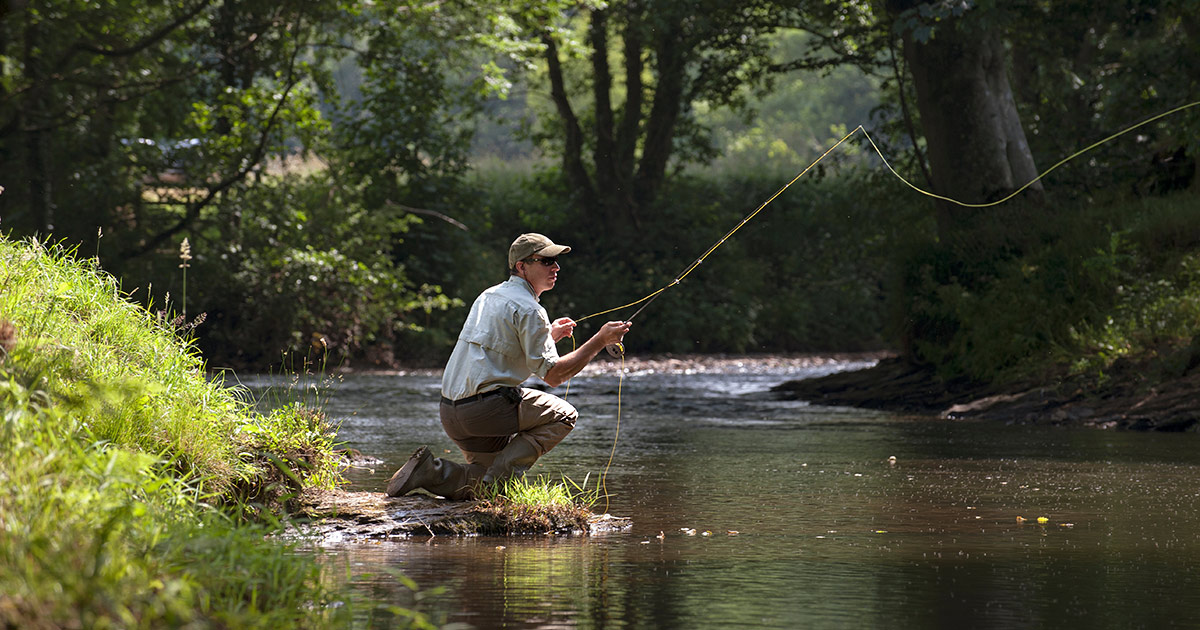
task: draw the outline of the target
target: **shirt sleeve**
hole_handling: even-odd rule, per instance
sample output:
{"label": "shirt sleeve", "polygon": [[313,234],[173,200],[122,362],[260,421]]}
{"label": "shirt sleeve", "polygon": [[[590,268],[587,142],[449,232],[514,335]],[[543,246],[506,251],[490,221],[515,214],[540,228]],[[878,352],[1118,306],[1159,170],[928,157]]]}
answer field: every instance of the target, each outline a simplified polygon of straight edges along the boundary
{"label": "shirt sleeve", "polygon": [[558,351],[550,335],[550,321],[544,309],[521,309],[516,314],[517,319],[516,324],[527,367],[534,374],[543,379],[559,359]]}

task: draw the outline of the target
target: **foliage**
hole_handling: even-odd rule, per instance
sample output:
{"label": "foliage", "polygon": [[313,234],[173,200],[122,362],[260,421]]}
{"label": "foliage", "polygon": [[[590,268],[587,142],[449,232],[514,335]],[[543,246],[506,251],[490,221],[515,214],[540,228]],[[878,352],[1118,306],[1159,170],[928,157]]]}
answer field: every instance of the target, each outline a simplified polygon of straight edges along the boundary
{"label": "foliage", "polygon": [[[1200,34],[1191,3],[1175,0],[1096,4],[1081,2],[1046,3],[1012,12],[1017,21],[1008,32],[1013,43],[1013,73],[1021,78],[1014,86],[1031,145],[1041,164],[1065,155],[1085,144],[1171,108],[1196,100],[1200,83]],[[1122,188],[1143,195],[1161,194],[1186,187],[1193,177],[1200,148],[1200,112],[1197,108],[1152,125],[1056,172],[1047,182],[1077,196],[1095,196],[1104,188]]]}
{"label": "foliage", "polygon": [[292,545],[264,541],[265,529],[235,524],[219,514],[196,509],[195,491],[158,458],[103,442],[83,442],[77,434],[79,418],[104,414],[105,399],[81,399],[70,404],[51,404],[48,392],[23,388],[11,372],[4,371],[0,405],[5,410],[0,452],[0,523],[7,534],[0,539],[0,623],[14,627],[122,627],[129,628],[233,626],[252,628],[337,626],[337,609],[309,607],[334,595],[319,583],[316,562],[297,556]]}
{"label": "foliage", "polygon": [[588,478],[580,485],[565,477],[560,482],[555,482],[540,475],[532,479],[522,476],[515,476],[484,486],[477,491],[479,500],[505,504],[511,506],[523,505],[532,506],[565,507],[577,506],[586,509],[597,503],[600,489],[587,489]]}
{"label": "foliage", "polygon": [[[0,205],[10,227],[92,245],[99,227],[110,233],[121,227],[120,257],[141,256],[156,249],[187,228],[228,189],[249,185],[270,156],[281,155],[323,128],[311,95],[326,79],[317,67],[303,61],[309,50],[335,42],[340,10],[337,4],[286,0],[279,2],[137,2],[28,2],[5,12],[0,23],[0,77],[0,172],[28,186],[10,186]],[[160,216],[155,201],[165,196],[184,209],[180,216]]]}
{"label": "foliage", "polygon": [[[757,170],[778,173],[782,176],[788,171],[798,172],[859,124],[869,127],[878,119],[881,98],[880,79],[848,65],[824,70],[800,69],[774,72],[769,79],[769,89],[760,95],[747,96],[746,111],[736,112],[726,109],[713,109],[704,104],[696,106],[696,118],[703,126],[712,128],[717,155],[706,169],[718,173],[743,173]],[[772,58],[779,67],[804,53],[813,35],[796,29],[785,29],[769,37]],[[871,155],[852,145],[843,147],[818,165],[822,171],[835,164],[850,162],[861,163]]]}
{"label": "foliage", "polygon": [[[21,2],[0,13],[0,210],[6,230],[53,236],[91,254],[141,301],[172,319],[176,303],[207,316],[191,343],[217,365],[258,368],[315,361],[330,366],[441,363],[456,334],[466,300],[503,276],[503,250],[520,231],[535,230],[576,245],[559,288],[545,299],[552,311],[578,317],[625,303],[662,287],[794,173],[826,139],[864,122],[905,173],[927,173],[921,117],[899,43],[904,32],[931,43],[962,23],[1005,42],[1019,115],[1037,163],[1043,165],[1130,123],[1195,97],[1200,36],[1186,0],[1109,3],[896,2],[528,1],[441,3],[388,0],[373,2]],[[997,209],[953,239],[930,240],[934,208],[870,168],[868,151],[848,145],[780,199],[642,317],[629,343],[632,351],[840,350],[898,345],[948,370],[983,375],[1014,369],[1049,346],[1084,347],[1101,338],[1128,338],[1140,312],[1168,308],[1171,287],[1184,286],[1137,239],[1129,216],[1067,212],[1086,223],[1009,220],[1033,209]],[[1145,128],[1053,173],[1045,182],[1054,203],[1105,201],[1124,191],[1154,197],[1194,182],[1198,108]],[[115,376],[105,385],[130,402],[114,438],[173,446],[181,469],[220,468],[219,457],[205,462],[208,436],[147,432],[143,400],[159,400],[163,392]],[[500,110],[531,123],[523,129],[540,151],[524,169],[472,170],[471,141],[481,114]],[[1107,292],[1118,275],[1128,304],[1115,311]],[[79,366],[58,347],[55,354],[66,383]],[[176,251],[186,237],[195,256],[180,273]],[[1034,301],[1054,289],[1067,303]],[[1045,317],[1032,323],[1014,304]],[[216,476],[235,479],[237,465]]]}
{"label": "foliage", "polygon": [[246,209],[246,220],[234,229],[213,230],[196,249],[192,281],[197,288],[193,300],[209,313],[209,321],[198,332],[198,344],[212,360],[230,365],[262,367],[277,364],[284,352],[290,368],[303,358],[330,366],[344,365],[355,359],[387,364],[394,362],[395,335],[404,329],[421,330],[420,316],[455,304],[437,286],[413,284],[404,265],[396,262],[393,253],[397,238],[418,221],[402,212],[369,211],[357,201],[361,191],[345,185],[330,171],[268,179],[237,197],[236,207]]}
{"label": "foliage", "polygon": [[[338,99],[340,106],[335,117],[334,140],[340,149],[329,154],[342,180],[359,184],[362,204],[376,211],[402,204],[424,207],[452,192],[456,180],[465,169],[473,122],[482,97],[497,92],[491,74],[480,72],[477,38],[488,34],[487,28],[471,22],[482,17],[481,10],[467,4],[454,11],[437,5],[392,0],[369,6],[355,23],[350,35],[363,44],[353,58],[363,79],[355,99]],[[337,93],[326,96],[338,100]]]}
{"label": "foliage", "polygon": [[1124,356],[1168,355],[1190,344],[1198,332],[1198,293],[1195,256],[1198,235],[1191,194],[1183,193],[1169,198],[1064,206],[1056,216],[1042,220],[988,225],[989,238],[1001,241],[1028,237],[1031,223],[1045,238],[1018,249],[976,245],[968,258],[948,245],[914,244],[897,267],[903,273],[895,293],[901,297],[906,339],[915,358],[933,363],[948,375],[962,375],[989,382],[1044,371],[1056,364],[1071,364],[1077,370],[1100,373]]}
{"label": "foliage", "polygon": [[1070,330],[1070,345],[1065,345],[1064,360],[1070,360],[1075,370],[1100,374],[1121,358],[1150,356],[1161,360],[1162,377],[1180,376],[1192,366],[1200,333],[1200,259],[1195,248],[1200,244],[1200,229],[1194,217],[1193,200],[1178,195],[1161,201],[1145,201],[1129,204],[1137,213],[1135,219],[1113,235],[1108,250],[1097,249],[1093,262],[1096,266],[1111,265],[1116,269],[1105,270],[1113,292],[1109,314],[1098,321],[1090,321]]}
{"label": "foliage", "polygon": [[510,15],[529,40],[540,43],[536,56],[527,60],[538,72],[525,74],[540,93],[550,96],[547,102],[530,99],[527,103],[534,118],[532,136],[546,154],[561,158],[563,176],[573,190],[572,203],[587,210],[594,227],[637,235],[638,222],[646,218],[672,166],[711,160],[714,156],[710,130],[694,114],[698,108],[740,110],[763,83],[771,63],[766,35],[788,21],[786,2],[733,3],[689,0],[650,3],[634,0],[603,3],[579,2],[565,12],[552,5],[532,9],[525,3],[517,3]]}
{"label": "foliage", "polygon": [[96,401],[78,429],[89,436],[117,446],[164,457],[176,471],[214,496],[234,501],[233,487],[256,488],[245,480],[262,469],[243,459],[244,452],[271,452],[298,465],[285,473],[315,485],[333,486],[338,475],[336,458],[332,457],[333,435],[318,407],[288,406],[266,416],[253,412],[237,391],[205,376],[203,361],[162,315],[154,315],[124,298],[112,277],[96,269],[94,260],[78,260],[72,251],[31,241],[16,243],[0,239],[0,311],[10,318],[15,340],[6,367],[25,378],[25,386],[47,391],[64,404]]}
{"label": "foliage", "polygon": [[[78,427],[94,438],[150,454],[165,454],[182,474],[209,485],[209,490],[218,494],[227,489],[236,472],[229,439],[243,407],[219,383],[203,379],[202,363],[195,353],[186,349],[170,327],[149,312],[123,299],[113,278],[95,269],[94,261],[75,259],[73,251],[32,241],[20,243],[0,239],[0,312],[13,323],[18,341],[4,367],[24,375],[24,385],[67,401],[100,400]],[[208,421],[196,422],[201,415]]]}
{"label": "foliage", "polygon": [[[325,339],[334,366],[352,357],[392,365],[419,336],[421,317],[453,303],[439,293],[438,282],[411,282],[405,268],[414,262],[425,279],[437,272],[425,267],[422,247],[405,247],[404,238],[423,212],[433,217],[454,204],[452,189],[465,167],[465,150],[478,97],[501,90],[496,71],[478,75],[481,48],[507,46],[506,25],[479,26],[485,6],[441,7],[425,3],[198,2],[140,3],[80,3],[69,10],[53,3],[29,3],[0,16],[0,92],[12,98],[0,99],[0,170],[8,180],[0,205],[5,226],[22,234],[53,234],[92,253],[129,286],[140,286],[142,303],[165,302],[170,291],[210,318],[198,332],[197,347],[228,366],[261,368],[278,363],[282,354],[304,356],[316,334]],[[189,290],[180,291],[174,251],[185,237],[196,251]],[[355,89],[344,98],[335,91],[333,68],[354,66]]]}

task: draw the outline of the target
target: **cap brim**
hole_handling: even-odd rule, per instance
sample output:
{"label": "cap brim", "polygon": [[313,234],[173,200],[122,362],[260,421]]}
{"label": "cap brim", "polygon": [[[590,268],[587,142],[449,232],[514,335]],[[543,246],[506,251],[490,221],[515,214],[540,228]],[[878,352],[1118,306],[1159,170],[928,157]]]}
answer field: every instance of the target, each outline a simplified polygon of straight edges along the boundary
{"label": "cap brim", "polygon": [[561,254],[569,253],[572,249],[568,246],[560,245],[550,245],[536,252],[538,254],[545,257],[555,257]]}

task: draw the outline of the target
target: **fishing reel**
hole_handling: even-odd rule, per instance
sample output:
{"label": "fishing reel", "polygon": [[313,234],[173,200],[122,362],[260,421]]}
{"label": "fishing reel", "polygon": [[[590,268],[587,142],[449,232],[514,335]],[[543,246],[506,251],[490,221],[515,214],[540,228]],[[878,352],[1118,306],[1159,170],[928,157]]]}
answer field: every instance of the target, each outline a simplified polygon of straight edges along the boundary
{"label": "fishing reel", "polygon": [[624,357],[624,345],[620,342],[615,342],[617,343],[610,344],[605,347],[606,351],[614,358],[620,359]]}

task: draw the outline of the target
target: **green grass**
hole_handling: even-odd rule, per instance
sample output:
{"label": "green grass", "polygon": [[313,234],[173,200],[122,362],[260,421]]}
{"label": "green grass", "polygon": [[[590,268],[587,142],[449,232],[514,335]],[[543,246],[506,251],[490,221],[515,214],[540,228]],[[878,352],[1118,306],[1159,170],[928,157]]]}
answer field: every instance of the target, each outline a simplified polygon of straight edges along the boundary
{"label": "green grass", "polygon": [[565,477],[559,483],[539,475],[535,478],[515,477],[482,486],[477,492],[478,504],[475,509],[494,520],[494,530],[512,533],[538,533],[562,531],[586,530],[591,514],[589,508],[597,502],[601,495],[599,484],[595,489],[587,489],[587,479],[580,485]]}
{"label": "green grass", "polygon": [[540,475],[531,479],[525,476],[513,477],[485,486],[479,492],[480,499],[506,503],[510,505],[549,506],[575,506],[589,508],[597,502],[600,492],[599,488],[591,490],[586,489],[588,481],[587,477],[581,485],[564,476],[561,482],[556,482]]}
{"label": "green grass", "polygon": [[319,409],[289,404],[264,416],[236,391],[208,378],[201,360],[168,319],[130,303],[114,279],[64,248],[0,238],[0,627],[159,628],[163,627],[232,628],[340,627],[351,607],[326,605],[345,596],[329,587],[314,554],[268,536],[278,524],[273,508],[302,485],[335,486],[340,478],[332,431]]}

